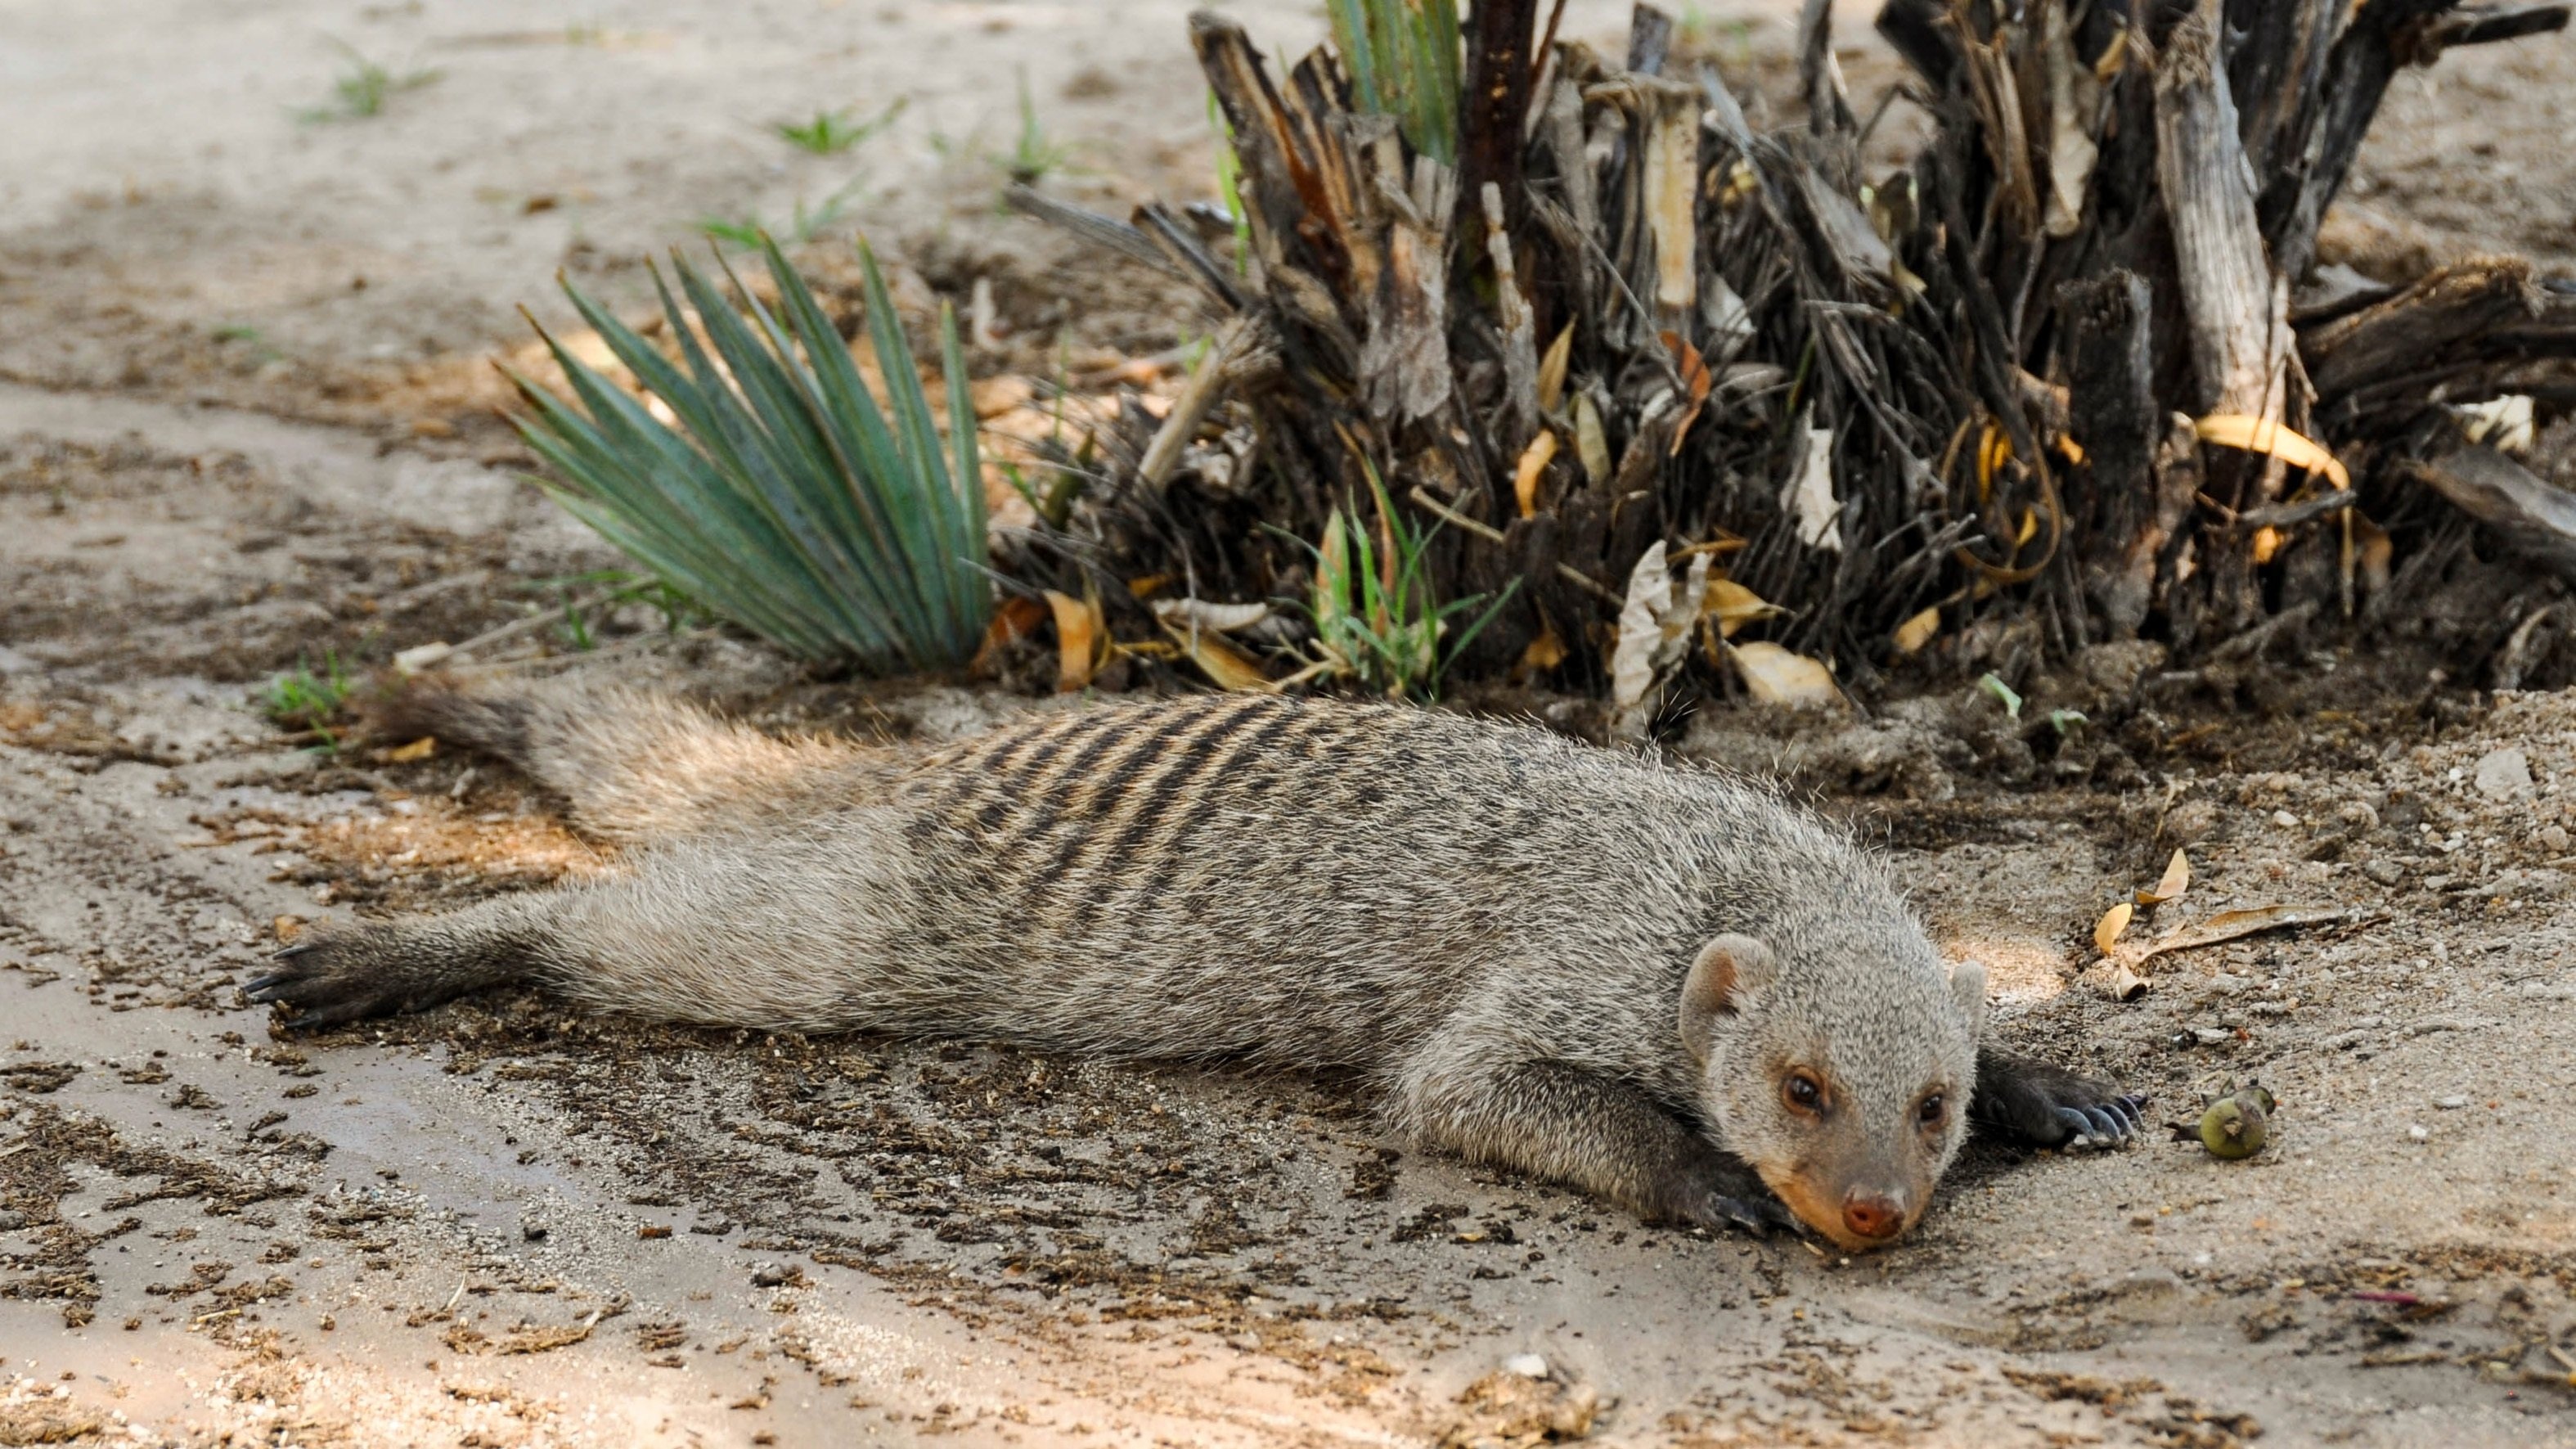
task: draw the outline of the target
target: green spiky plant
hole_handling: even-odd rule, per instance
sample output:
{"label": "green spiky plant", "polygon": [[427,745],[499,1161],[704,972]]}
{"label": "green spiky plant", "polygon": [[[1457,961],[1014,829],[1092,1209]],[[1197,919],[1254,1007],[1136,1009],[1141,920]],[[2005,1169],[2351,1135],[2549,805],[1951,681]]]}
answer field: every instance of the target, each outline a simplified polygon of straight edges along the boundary
{"label": "green spiky plant", "polygon": [[1457,160],[1457,120],[1460,105],[1462,38],[1456,0],[1327,0],[1333,41],[1347,69],[1358,109],[1395,116],[1402,134],[1415,151],[1450,165]]}
{"label": "green spiky plant", "polygon": [[953,315],[943,306],[940,332],[951,427],[944,443],[876,261],[862,242],[866,324],[889,393],[882,405],[870,392],[831,321],[771,239],[760,246],[778,301],[764,306],[718,256],[731,297],[675,251],[682,305],[657,267],[653,272],[676,362],[567,281],[571,303],[643,389],[669,410],[670,424],[538,328],[573,392],[569,402],[515,371],[509,375],[531,410],[517,419],[520,434],[550,469],[535,481],[573,514],[672,586],[797,655],[879,671],[940,668],[968,660],[981,642],[991,610],[982,485],[967,378]]}

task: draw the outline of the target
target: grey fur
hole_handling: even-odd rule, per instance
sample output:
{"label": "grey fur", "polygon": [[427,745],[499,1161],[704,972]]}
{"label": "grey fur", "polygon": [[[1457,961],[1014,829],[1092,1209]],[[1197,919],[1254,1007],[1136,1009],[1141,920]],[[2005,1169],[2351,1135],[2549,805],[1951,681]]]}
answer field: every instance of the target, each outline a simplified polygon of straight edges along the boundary
{"label": "grey fur", "polygon": [[[1747,781],[1577,745],[1541,731],[1407,709],[1232,695],[1110,707],[1005,729],[919,759],[815,740],[777,741],[653,694],[559,685],[502,697],[429,689],[395,706],[404,727],[504,753],[570,802],[576,824],[609,840],[645,844],[622,875],[430,917],[317,934],[250,993],[303,1008],[298,1025],[421,1006],[519,976],[595,1008],[675,1021],[801,1031],[862,1030],[1007,1042],[1056,1051],[1358,1069],[1377,1084],[1396,1125],[1437,1146],[1575,1184],[1651,1217],[1713,1224],[1774,1218],[1765,1185],[1815,1230],[1858,1248],[1853,1201],[1915,1221],[1964,1136],[1984,1016],[1981,969],[1952,975],[1880,864],[1843,835]],[[2029,1090],[2019,1112],[2048,1141],[2057,1105],[2100,1106],[2106,1090],[2059,1073]],[[1684,979],[1713,936],[1741,935],[1728,981],[1685,1011]],[[1782,1095],[1789,1072],[1811,1072],[1830,1092],[1823,1112],[1803,1112]],[[1947,1113],[1925,1122],[1926,1093],[1944,1094]]]}

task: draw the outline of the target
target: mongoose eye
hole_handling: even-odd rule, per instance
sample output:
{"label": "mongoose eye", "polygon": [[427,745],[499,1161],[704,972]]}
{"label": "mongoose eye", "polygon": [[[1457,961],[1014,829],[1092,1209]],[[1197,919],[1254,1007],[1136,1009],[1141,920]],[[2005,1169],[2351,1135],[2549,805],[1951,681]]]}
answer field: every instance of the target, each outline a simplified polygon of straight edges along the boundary
{"label": "mongoose eye", "polygon": [[1946,1113],[1946,1098],[1944,1094],[1936,1092],[1927,1095],[1917,1104],[1918,1121],[1924,1126],[1937,1126],[1943,1121]]}
{"label": "mongoose eye", "polygon": [[1792,1108],[1808,1114],[1821,1114],[1824,1103],[1823,1085],[1812,1075],[1803,1071],[1790,1073],[1783,1081],[1782,1090],[1784,1099]]}

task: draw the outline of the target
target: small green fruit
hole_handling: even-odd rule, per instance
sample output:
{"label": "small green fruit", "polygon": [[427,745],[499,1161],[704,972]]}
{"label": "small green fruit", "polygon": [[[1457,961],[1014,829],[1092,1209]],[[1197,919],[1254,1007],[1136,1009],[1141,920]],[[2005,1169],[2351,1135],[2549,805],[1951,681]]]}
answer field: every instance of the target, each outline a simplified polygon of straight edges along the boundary
{"label": "small green fruit", "polygon": [[2200,1121],[2199,1133],[2202,1143],[2213,1156],[2231,1160],[2249,1157],[2263,1149],[2268,1137],[2268,1116],[2276,1104],[2272,1094],[2257,1085],[2222,1097],[2208,1107]]}

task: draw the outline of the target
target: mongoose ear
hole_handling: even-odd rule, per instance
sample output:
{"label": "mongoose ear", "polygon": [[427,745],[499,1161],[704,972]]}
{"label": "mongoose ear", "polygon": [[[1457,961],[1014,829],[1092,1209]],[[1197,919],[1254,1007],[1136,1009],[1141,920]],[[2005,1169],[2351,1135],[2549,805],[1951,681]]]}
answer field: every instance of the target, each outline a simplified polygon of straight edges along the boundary
{"label": "mongoose ear", "polygon": [[1954,999],[1973,1034],[1981,1037],[1988,1009],[1986,997],[1987,973],[1983,963],[1971,960],[1957,963],[1951,970],[1950,984]]}
{"label": "mongoose ear", "polygon": [[1706,1059],[1708,1035],[1717,1017],[1735,1014],[1737,993],[1765,982],[1775,968],[1775,959],[1766,944],[1747,936],[1729,933],[1711,939],[1696,956],[1684,984],[1679,1007],[1679,1025],[1683,1042],[1696,1058]]}

